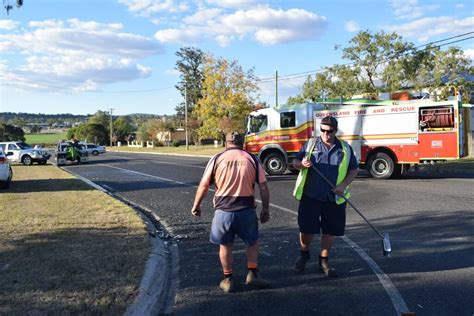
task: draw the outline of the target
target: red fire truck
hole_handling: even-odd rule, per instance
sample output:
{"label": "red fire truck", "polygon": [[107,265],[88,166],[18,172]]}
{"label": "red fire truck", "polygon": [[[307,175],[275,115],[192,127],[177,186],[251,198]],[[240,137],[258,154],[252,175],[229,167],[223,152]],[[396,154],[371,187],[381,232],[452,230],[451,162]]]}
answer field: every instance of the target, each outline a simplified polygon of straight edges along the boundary
{"label": "red fire truck", "polygon": [[462,105],[457,101],[445,101],[437,102],[430,100],[392,101],[351,100],[342,102],[308,103],[304,104],[262,109],[253,112],[248,116],[245,149],[259,156],[268,174],[273,175],[283,174],[292,164],[292,160],[301,147],[310,137],[319,136],[319,121],[326,116],[334,116],[340,122],[337,137],[350,143],[354,150],[361,167],[367,169],[374,178],[383,179],[399,175],[411,165],[422,163],[457,159],[466,155]]}

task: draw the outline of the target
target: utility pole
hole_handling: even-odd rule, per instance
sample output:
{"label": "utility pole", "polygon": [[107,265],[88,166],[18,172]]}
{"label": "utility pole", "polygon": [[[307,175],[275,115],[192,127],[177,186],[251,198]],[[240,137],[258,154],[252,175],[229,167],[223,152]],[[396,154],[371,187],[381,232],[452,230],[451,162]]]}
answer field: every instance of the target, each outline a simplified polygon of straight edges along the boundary
{"label": "utility pole", "polygon": [[275,74],[275,79],[276,77],[275,84],[276,82],[275,89],[275,94],[276,98],[275,103],[275,107],[278,107],[278,72],[276,69]]}
{"label": "utility pole", "polygon": [[185,96],[184,94],[185,100],[185,133],[186,151],[190,150],[189,149],[188,138],[188,114],[187,97],[187,84],[185,81]]}
{"label": "utility pole", "polygon": [[110,114],[110,124],[109,128],[110,132],[110,147],[112,148],[113,143],[112,139],[113,135],[113,122],[112,113],[114,109],[113,108],[109,108]]}

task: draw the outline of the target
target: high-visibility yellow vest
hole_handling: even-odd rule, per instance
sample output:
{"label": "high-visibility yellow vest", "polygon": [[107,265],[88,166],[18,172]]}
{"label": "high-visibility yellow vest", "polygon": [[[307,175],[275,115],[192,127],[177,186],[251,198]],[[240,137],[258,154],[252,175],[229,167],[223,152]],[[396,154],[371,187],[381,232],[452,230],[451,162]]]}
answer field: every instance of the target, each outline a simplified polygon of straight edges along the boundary
{"label": "high-visibility yellow vest", "polygon": [[[340,139],[342,145],[343,153],[343,159],[339,165],[338,172],[338,176],[336,181],[336,185],[339,185],[346,177],[349,165],[350,157],[350,149],[348,143]],[[307,175],[308,171],[308,168],[302,168],[299,172],[294,188],[293,195],[297,200],[301,200],[303,193]],[[309,160],[315,147],[316,142],[313,137],[308,143],[307,151],[305,157]],[[348,186],[344,192],[344,197],[336,196],[335,204],[341,204],[345,202],[344,198],[349,199],[351,195]]]}

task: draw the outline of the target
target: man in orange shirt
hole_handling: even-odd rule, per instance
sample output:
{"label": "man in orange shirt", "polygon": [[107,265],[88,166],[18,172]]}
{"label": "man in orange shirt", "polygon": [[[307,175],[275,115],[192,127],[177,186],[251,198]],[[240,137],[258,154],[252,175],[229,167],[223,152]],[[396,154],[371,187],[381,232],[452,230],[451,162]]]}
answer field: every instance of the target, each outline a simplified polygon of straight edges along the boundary
{"label": "man in orange shirt", "polygon": [[213,156],[208,163],[196,193],[194,204],[191,212],[195,216],[201,216],[201,203],[207,194],[211,183],[215,183],[214,205],[215,211],[211,229],[210,242],[220,245],[219,256],[225,278],[220,283],[220,288],[227,293],[234,291],[232,263],[233,264],[232,248],[235,235],[239,236],[245,243],[247,247],[246,252],[248,273],[246,279],[246,284],[262,288],[270,287],[270,283],[259,276],[257,265],[259,248],[258,241],[258,222],[256,211],[254,184],[258,183],[262,204],[262,209],[260,213],[260,220],[262,224],[269,220],[269,192],[263,168],[258,158],[243,150],[244,136],[235,131],[226,135],[225,151]]}

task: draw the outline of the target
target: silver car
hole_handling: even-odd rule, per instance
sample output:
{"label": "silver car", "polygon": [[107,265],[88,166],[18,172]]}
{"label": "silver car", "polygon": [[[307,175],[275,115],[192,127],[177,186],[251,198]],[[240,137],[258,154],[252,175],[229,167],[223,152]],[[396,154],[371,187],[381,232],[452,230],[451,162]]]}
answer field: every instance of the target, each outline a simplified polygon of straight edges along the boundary
{"label": "silver car", "polygon": [[98,155],[106,152],[106,150],[105,146],[97,145],[96,144],[80,142],[79,144],[83,146],[87,151],[88,153],[93,155],[96,156]]}
{"label": "silver car", "polygon": [[8,157],[4,152],[0,146],[0,188],[8,188],[13,177],[13,171],[12,171]]}
{"label": "silver car", "polygon": [[0,145],[5,153],[10,154],[9,158],[11,162],[18,162],[22,163],[26,165],[30,165],[35,162],[42,165],[46,164],[48,160],[51,156],[47,151],[40,148],[36,149],[25,143],[20,141],[15,142],[1,142]]}

